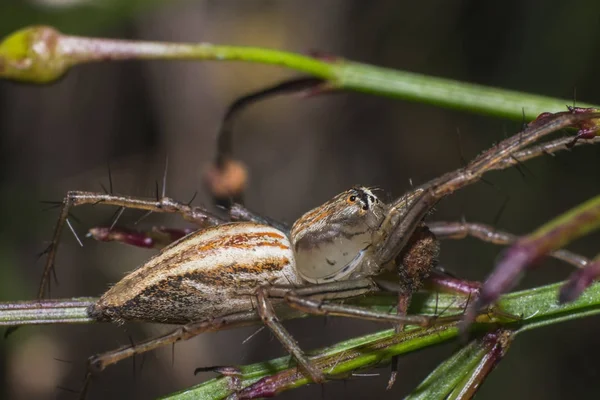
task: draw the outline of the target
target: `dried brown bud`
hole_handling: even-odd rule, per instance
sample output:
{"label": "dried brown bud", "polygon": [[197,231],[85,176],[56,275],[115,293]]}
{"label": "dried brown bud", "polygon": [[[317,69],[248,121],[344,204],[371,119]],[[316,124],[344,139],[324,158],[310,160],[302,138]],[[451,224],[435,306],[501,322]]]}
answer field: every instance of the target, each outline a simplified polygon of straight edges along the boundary
{"label": "dried brown bud", "polygon": [[204,171],[204,182],[208,189],[215,199],[221,200],[236,199],[241,197],[246,187],[248,176],[247,168],[240,162],[235,160],[227,159],[219,166],[212,164]]}

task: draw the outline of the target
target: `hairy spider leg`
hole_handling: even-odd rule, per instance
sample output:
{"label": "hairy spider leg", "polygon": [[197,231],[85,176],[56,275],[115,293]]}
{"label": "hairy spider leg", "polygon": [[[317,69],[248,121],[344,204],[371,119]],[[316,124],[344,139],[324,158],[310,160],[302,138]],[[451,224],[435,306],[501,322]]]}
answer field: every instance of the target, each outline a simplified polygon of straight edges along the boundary
{"label": "hairy spider leg", "polygon": [[50,273],[53,269],[57,250],[63,228],[66,222],[71,208],[85,204],[102,204],[162,213],[176,213],[180,215],[185,219],[195,223],[201,226],[209,226],[221,224],[225,221],[201,207],[192,207],[168,197],[164,197],[155,199],[147,199],[139,197],[115,195],[105,193],[101,193],[80,191],[69,191],[66,195],[63,200],[59,218],[55,227],[53,238],[47,251],[48,255],[46,260],[38,294],[38,299],[43,299],[45,295],[46,290],[50,283],[49,278]]}

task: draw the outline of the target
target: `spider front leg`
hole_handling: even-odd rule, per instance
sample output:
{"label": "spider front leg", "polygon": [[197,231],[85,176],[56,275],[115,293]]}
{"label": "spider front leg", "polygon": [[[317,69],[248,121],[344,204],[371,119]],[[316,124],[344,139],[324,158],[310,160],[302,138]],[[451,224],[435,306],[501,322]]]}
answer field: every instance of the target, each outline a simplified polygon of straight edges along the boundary
{"label": "spider front leg", "polygon": [[[381,322],[390,322],[395,324],[397,333],[401,332],[405,324],[415,325],[423,327],[431,326],[435,322],[443,322],[457,319],[452,317],[442,320],[432,317],[413,315],[407,315],[407,309],[411,296],[402,296],[406,301],[399,303],[397,315],[378,312],[363,308],[333,303],[329,303],[314,297],[339,297],[341,292],[343,297],[354,297],[361,293],[347,293],[357,291],[361,286],[360,282],[365,282],[364,287],[367,291],[373,285],[369,279],[353,281],[343,281],[294,289],[279,288],[275,287],[259,289],[259,305],[258,309],[263,321],[273,332],[284,346],[296,359],[315,382],[323,382],[324,378],[321,372],[316,369],[304,355],[297,343],[279,322],[268,300],[267,291],[271,297],[284,296],[287,304],[308,314],[346,317]],[[390,388],[395,380],[395,373],[390,380]],[[394,357],[392,362],[396,365],[397,361]]]}
{"label": "spider front leg", "polygon": [[[438,239],[443,240],[452,239],[456,240],[463,239],[469,236],[473,237],[482,241],[498,245],[509,245],[519,239],[519,236],[495,228],[489,225],[462,221],[458,222],[443,222],[439,221],[427,223],[427,227]],[[432,270],[432,274],[424,284],[428,289],[466,295],[473,299],[478,295],[482,285],[480,282],[468,281],[452,277],[440,271]],[[569,251],[561,249],[551,253],[550,256],[579,268],[583,268],[590,264],[591,260],[587,258]],[[511,319],[518,319],[518,317],[504,313],[503,311],[493,307],[490,311],[494,314]],[[414,247],[409,243],[408,248]]]}
{"label": "spider front leg", "polygon": [[[417,229],[408,242],[406,247],[398,256],[395,261],[400,280],[399,279],[397,314],[399,317],[406,316],[413,294],[423,286],[423,281],[429,277],[430,273],[437,264],[440,249],[438,240],[425,224],[421,224]],[[391,358],[391,374],[388,381],[387,390],[391,389],[397,378],[399,361],[399,357],[395,356]],[[404,324],[400,323],[395,326],[395,333],[401,333],[404,329]]]}
{"label": "spider front leg", "polygon": [[309,375],[313,382],[322,384],[325,380],[323,373],[313,366],[299,346],[296,341],[283,326],[279,320],[268,297],[267,288],[259,288],[257,291],[257,309],[262,321],[271,331],[277,338],[290,355],[292,355],[305,373]]}
{"label": "spider front leg", "polygon": [[[450,239],[457,240],[463,239],[469,236],[473,237],[482,241],[498,245],[508,245],[517,240],[519,236],[497,229],[492,226],[480,223],[467,222],[463,221],[457,222],[447,222],[437,221],[435,222],[428,222],[427,226],[436,237],[441,240],[446,240]],[[433,290],[463,295],[474,298],[479,292],[482,286],[481,282],[464,280],[450,276],[442,271],[433,269],[431,275],[424,284],[426,288]],[[549,254],[553,257],[570,264],[578,268],[582,268],[591,263],[589,259],[569,251],[562,249]]]}
{"label": "spider front leg", "polygon": [[523,131],[504,140],[474,159],[465,167],[446,174],[423,185],[410,193],[399,198],[392,203],[385,219],[381,224],[376,239],[377,247],[377,260],[382,264],[386,264],[395,258],[407,244],[412,234],[430,211],[441,199],[464,187],[477,182],[487,171],[504,169],[513,164],[505,161],[513,158],[515,154],[544,136],[561,129],[573,126],[577,127],[594,118],[598,118],[598,114],[588,110],[583,113],[570,110],[567,112],[555,113],[533,122]]}
{"label": "spider front leg", "polygon": [[379,291],[379,286],[369,279],[352,280],[313,285],[299,288],[279,287],[268,287],[269,298],[283,298],[291,307],[312,315],[335,316],[360,319],[386,323],[413,325],[424,327],[428,327],[441,320],[436,317],[417,315],[398,315],[371,310],[367,308],[331,302],[331,300],[353,298],[368,293]]}
{"label": "spider front leg", "polygon": [[201,226],[208,226],[217,225],[225,221],[200,207],[193,207],[165,196],[155,199],[147,199],[129,196],[123,196],[101,193],[78,191],[69,191],[63,200],[59,218],[55,227],[53,238],[46,252],[48,255],[44,268],[38,294],[38,299],[44,299],[46,288],[49,287],[49,276],[54,267],[54,262],[61,234],[64,227],[65,223],[69,224],[68,220],[69,212],[72,207],[79,206],[85,204],[100,204],[118,206],[123,209],[128,208],[143,210],[150,212],[169,213],[176,213],[181,215],[185,219],[193,222]]}
{"label": "spider front leg", "polygon": [[368,279],[357,280],[342,281],[299,288],[278,287],[276,286],[259,288],[257,292],[258,304],[258,312],[265,325],[269,327],[289,353],[293,355],[305,372],[309,374],[314,382],[323,382],[325,378],[321,372],[315,368],[305,356],[298,344],[279,321],[269,299],[283,297],[288,305],[309,314],[318,315],[338,316],[383,322],[390,322],[400,325],[409,324],[424,327],[431,326],[437,318],[424,316],[395,315],[373,311],[365,308],[324,302],[325,299],[345,298],[354,297],[376,290],[374,283]]}
{"label": "spider front leg", "polygon": [[[405,292],[400,292],[398,305],[396,314],[383,313],[359,307],[341,304],[326,302],[322,299],[315,298],[320,292],[331,293],[335,291],[342,291],[352,285],[356,285],[358,281],[343,281],[322,285],[316,285],[289,291],[284,296],[287,303],[292,307],[313,315],[336,316],[354,318],[394,324],[396,333],[401,333],[406,325],[414,325],[424,328],[443,323],[458,321],[462,316],[451,316],[442,318],[418,315],[406,315],[413,293]],[[397,378],[399,357],[394,356],[391,361],[392,365],[392,372],[388,384],[389,390]],[[271,289],[271,295],[277,296],[276,289]],[[365,279],[361,281],[369,282],[371,280]]]}

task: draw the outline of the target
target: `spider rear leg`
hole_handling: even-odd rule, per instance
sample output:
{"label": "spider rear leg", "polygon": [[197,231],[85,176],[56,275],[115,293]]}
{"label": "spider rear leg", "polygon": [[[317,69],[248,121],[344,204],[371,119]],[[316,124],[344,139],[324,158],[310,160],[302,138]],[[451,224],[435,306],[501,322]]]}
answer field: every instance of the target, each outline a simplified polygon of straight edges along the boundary
{"label": "spider rear leg", "polygon": [[230,218],[234,221],[249,221],[269,225],[285,233],[289,234],[290,228],[287,224],[284,223],[257,213],[249,209],[238,203],[233,203],[228,209]]}
{"label": "spider rear leg", "polygon": [[[136,230],[120,227],[99,226],[89,229],[87,236],[91,237],[96,240],[104,242],[109,242],[113,241],[137,247],[160,249],[196,230],[192,228],[181,229],[162,227],[154,227],[150,230]],[[289,231],[289,227],[282,223],[256,213],[235,202],[229,209],[230,218],[234,221],[249,221],[272,226],[286,233]]]}
{"label": "spider rear leg", "polygon": [[88,370],[84,384],[81,393],[86,393],[93,374],[103,371],[106,367],[133,356],[147,352],[176,342],[190,339],[202,333],[247,326],[257,324],[260,320],[255,310],[247,312],[242,312],[208,320],[204,320],[183,325],[172,331],[160,336],[154,337],[133,345],[126,345],[114,350],[92,356],[88,360]]}
{"label": "spider rear leg", "polygon": [[167,246],[173,242],[197,230],[191,228],[183,229],[178,229],[162,227],[154,227],[150,230],[135,230],[119,227],[95,227],[90,229],[87,236],[91,237],[96,240],[104,242],[109,242],[113,241],[137,247],[148,248],[161,249]]}
{"label": "spider rear leg", "polygon": [[69,191],[63,200],[59,218],[55,227],[53,238],[47,252],[47,257],[38,294],[38,299],[43,299],[45,295],[46,289],[49,285],[49,277],[50,273],[54,268],[54,262],[61,234],[65,224],[68,223],[69,212],[71,208],[85,204],[102,204],[134,209],[145,210],[149,212],[170,213],[176,213],[181,215],[185,219],[195,223],[201,226],[210,226],[219,224],[225,221],[200,207],[194,207],[177,201],[168,197],[164,197],[155,199],[147,199],[138,197],[114,195],[105,193],[101,193],[78,191]]}
{"label": "spider rear leg", "polygon": [[[88,364],[90,374],[101,371],[110,365],[114,364],[127,358],[171,344],[194,337],[202,333],[257,324],[261,319],[260,312],[268,318],[272,317],[268,309],[265,314],[260,308],[271,305],[270,301],[274,299],[284,299],[293,310],[287,310],[285,316],[287,318],[299,315],[298,310],[304,313],[320,315],[331,315],[363,319],[396,324],[416,325],[424,327],[439,323],[457,321],[458,316],[442,318],[414,315],[401,316],[375,311],[365,308],[334,303],[328,303],[324,300],[342,299],[377,291],[377,287],[370,279],[352,280],[296,288],[271,286],[260,289],[259,309],[192,323],[182,326],[166,334],[140,342],[134,345],[127,345],[120,348],[90,357]],[[264,322],[270,327],[276,327],[278,339],[281,334],[286,344],[295,343],[290,337],[277,320],[270,319]],[[298,360],[303,353],[299,348],[294,348],[291,354]],[[317,372],[310,377],[318,380],[323,375]],[[305,363],[300,366],[310,365],[310,361],[304,357]]]}
{"label": "spider rear leg", "polygon": [[[130,357],[150,351],[166,345],[173,344],[182,340],[187,340],[202,333],[257,324],[261,319],[261,307],[270,307],[270,298],[283,299],[291,289],[287,287],[274,287],[261,288],[258,294],[260,294],[258,310],[252,310],[212,319],[195,322],[182,326],[166,334],[146,340],[135,345],[127,345],[120,348],[90,357],[88,361],[89,374],[99,372],[111,365]],[[369,280],[341,282],[341,288],[331,284],[321,285],[317,288],[307,287],[298,289],[301,294],[310,295],[322,298],[333,298],[364,294],[370,291],[376,290],[376,286]],[[285,331],[277,321],[270,320],[265,322],[270,327],[275,327],[279,333]],[[301,315],[298,311],[287,309],[285,318]],[[295,353],[290,352],[298,359],[303,353],[294,348]],[[314,372],[314,379],[320,379],[319,372]],[[283,338],[289,344],[290,337],[284,334]],[[271,315],[267,309],[266,317],[271,319]],[[87,390],[88,380],[83,390]]]}

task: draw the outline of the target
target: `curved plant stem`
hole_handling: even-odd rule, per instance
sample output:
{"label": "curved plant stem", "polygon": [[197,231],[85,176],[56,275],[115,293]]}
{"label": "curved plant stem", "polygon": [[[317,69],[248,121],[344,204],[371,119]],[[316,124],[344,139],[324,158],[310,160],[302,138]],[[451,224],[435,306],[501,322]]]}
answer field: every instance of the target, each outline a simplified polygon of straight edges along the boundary
{"label": "curved plant stem", "polygon": [[[473,311],[492,303],[503,293],[513,288],[527,269],[531,267],[544,256],[553,251],[561,248],[576,239],[588,233],[600,228],[600,196],[596,196],[577,206],[546,223],[528,235],[521,237],[506,250],[483,285],[477,302],[473,303],[470,308]],[[595,278],[593,273],[590,277],[583,275],[583,282],[574,281],[567,284],[561,293],[561,302],[571,301],[579,296],[584,289],[592,283]]]}
{"label": "curved plant stem", "polygon": [[[398,98],[410,101],[422,102],[455,109],[520,120],[532,120],[542,113],[562,110],[569,101],[423,75],[415,73],[372,66],[335,57],[315,57],[265,48],[217,45],[206,43],[174,43],[91,38],[65,35],[50,27],[42,26],[32,26],[18,31],[7,37],[0,44],[0,77],[14,80],[38,83],[50,83],[64,75],[71,67],[90,62],[140,59],[151,60],[234,61],[251,62],[284,67],[325,80],[322,90],[346,89]],[[579,104],[580,107],[593,107],[588,104]]]}

